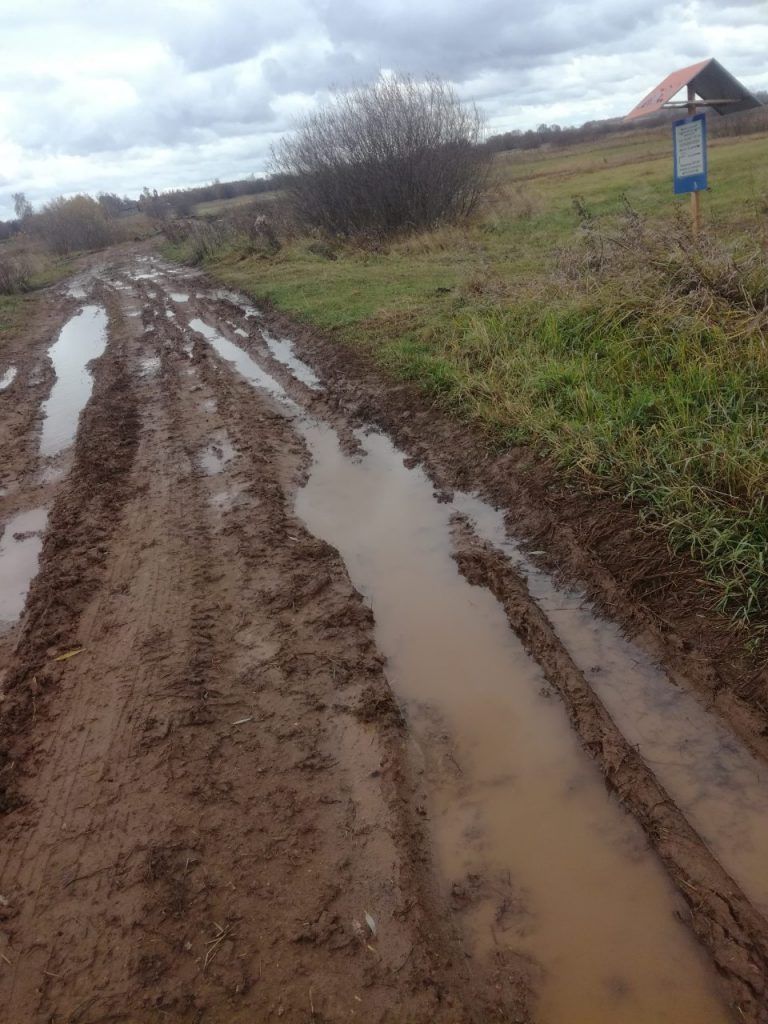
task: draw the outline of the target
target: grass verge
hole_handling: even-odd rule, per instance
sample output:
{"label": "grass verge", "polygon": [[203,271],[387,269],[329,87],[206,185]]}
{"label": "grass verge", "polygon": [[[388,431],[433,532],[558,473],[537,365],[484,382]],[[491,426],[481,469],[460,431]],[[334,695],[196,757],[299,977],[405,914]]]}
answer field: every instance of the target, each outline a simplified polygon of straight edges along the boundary
{"label": "grass verge", "polygon": [[[711,164],[724,183],[706,207],[711,232],[695,244],[669,195],[667,136],[651,138],[640,152],[637,138],[500,162],[499,189],[477,222],[466,230],[448,228],[392,244],[384,251],[368,252],[349,247],[327,251],[308,239],[293,240],[270,259],[247,253],[237,242],[223,243],[205,267],[221,280],[331,333],[347,344],[365,345],[389,372],[415,382],[445,406],[481,425],[497,444],[531,443],[575,477],[632,502],[647,522],[664,531],[672,548],[698,558],[712,601],[740,622],[760,626],[768,611],[768,356],[768,265],[755,240],[765,234],[765,198],[768,182],[754,138],[716,146]],[[185,259],[184,245],[167,248],[169,257]]]}

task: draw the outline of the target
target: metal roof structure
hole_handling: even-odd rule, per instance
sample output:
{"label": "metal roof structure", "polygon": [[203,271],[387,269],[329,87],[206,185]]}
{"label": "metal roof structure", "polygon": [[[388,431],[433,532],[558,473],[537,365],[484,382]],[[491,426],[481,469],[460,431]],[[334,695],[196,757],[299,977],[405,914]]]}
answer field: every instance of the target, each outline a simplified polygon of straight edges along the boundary
{"label": "metal roof structure", "polygon": [[708,105],[720,114],[733,113],[761,106],[760,102],[713,57],[695,64],[672,72],[643,99],[624,119],[629,120],[655,113],[668,106],[687,106],[684,101],[679,104],[672,103],[672,98],[684,87],[691,86],[702,102],[698,106]]}

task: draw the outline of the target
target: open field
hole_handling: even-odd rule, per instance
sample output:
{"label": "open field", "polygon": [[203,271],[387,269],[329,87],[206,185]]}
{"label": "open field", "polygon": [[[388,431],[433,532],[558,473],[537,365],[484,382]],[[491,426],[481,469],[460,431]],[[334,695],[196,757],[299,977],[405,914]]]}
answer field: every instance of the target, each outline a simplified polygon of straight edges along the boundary
{"label": "open field", "polygon": [[0,1001],[13,1022],[233,1024],[278,1019],[294,1024],[363,1020],[386,1024],[574,1024],[768,1023],[768,800],[766,715],[737,692],[745,674],[716,615],[661,618],[616,583],[595,554],[595,538],[606,537],[619,578],[651,578],[653,551],[606,498],[559,491],[546,466],[523,454],[489,451],[486,433],[436,408],[418,387],[397,382],[364,354],[254,304],[199,271],[167,264],[143,244],[83,257],[75,279],[42,292],[23,329],[0,335],[0,670],[3,688],[0,759]]}
{"label": "open field", "polygon": [[[764,496],[768,488],[768,368],[764,334],[768,270],[761,250],[767,239],[768,168],[766,136],[712,140],[710,157],[711,192],[702,198],[708,236],[698,248],[683,244],[688,200],[672,197],[669,131],[657,130],[558,151],[500,154],[494,167],[497,187],[471,227],[439,230],[382,247],[328,246],[302,238],[287,243],[276,256],[249,255],[236,239],[206,265],[218,278],[352,344],[365,346],[392,373],[415,382],[453,412],[483,425],[492,444],[532,443],[583,485],[631,499],[650,525],[662,528],[672,547],[698,558],[713,604],[757,628],[768,612],[768,578],[765,561],[768,519]],[[728,277],[745,282],[746,294],[726,295]],[[758,646],[760,630],[744,635]],[[167,251],[183,260],[184,246]]]}

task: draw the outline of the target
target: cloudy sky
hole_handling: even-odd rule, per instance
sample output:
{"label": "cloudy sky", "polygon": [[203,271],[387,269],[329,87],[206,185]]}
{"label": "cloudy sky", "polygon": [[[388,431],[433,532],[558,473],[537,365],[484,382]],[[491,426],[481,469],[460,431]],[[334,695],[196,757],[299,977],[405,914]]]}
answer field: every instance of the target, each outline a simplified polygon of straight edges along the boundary
{"label": "cloudy sky", "polygon": [[438,73],[454,82],[461,96],[479,103],[492,131],[532,127],[543,121],[570,124],[624,113],[670,70],[714,55],[753,90],[768,88],[768,0],[693,0],[663,4],[635,0],[195,0],[0,0],[0,217],[11,216],[10,193],[23,189],[35,205],[57,194],[104,190],[135,195],[144,184],[161,189],[240,177],[265,171],[271,143],[333,88],[368,80],[381,69]]}

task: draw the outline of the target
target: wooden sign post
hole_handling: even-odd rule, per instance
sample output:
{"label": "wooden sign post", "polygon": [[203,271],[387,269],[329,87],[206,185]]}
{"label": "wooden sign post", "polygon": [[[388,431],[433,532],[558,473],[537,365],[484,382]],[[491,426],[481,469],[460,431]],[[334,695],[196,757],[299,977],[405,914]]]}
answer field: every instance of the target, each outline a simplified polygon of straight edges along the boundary
{"label": "wooden sign post", "polygon": [[[688,116],[673,123],[674,176],[673,185],[675,194],[691,193],[692,230],[695,237],[699,234],[701,222],[700,192],[708,188],[707,149],[707,125],[705,113],[697,113],[697,108],[707,108],[721,114],[733,113],[761,106],[760,102],[713,57],[679,70],[669,75],[644,98],[627,116],[625,121],[654,114],[661,110],[678,108],[686,111]],[[673,97],[687,87],[687,100],[674,101]]]}
{"label": "wooden sign post", "polygon": [[[691,193],[692,229],[694,237],[698,237],[700,229],[701,214],[700,205],[700,193],[698,189],[694,189]],[[688,115],[692,116],[696,114],[695,89],[690,83],[687,87]],[[705,152],[705,166],[706,164],[706,150]],[[706,132],[705,134],[705,144],[706,142]]]}
{"label": "wooden sign post", "polygon": [[673,122],[672,126],[673,148],[673,188],[676,195],[691,193],[692,229],[694,236],[698,235],[700,227],[700,192],[708,188],[707,139],[706,113],[696,113],[697,103],[689,85],[687,106],[689,116]]}

